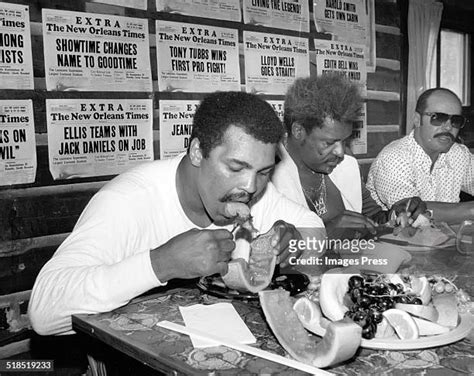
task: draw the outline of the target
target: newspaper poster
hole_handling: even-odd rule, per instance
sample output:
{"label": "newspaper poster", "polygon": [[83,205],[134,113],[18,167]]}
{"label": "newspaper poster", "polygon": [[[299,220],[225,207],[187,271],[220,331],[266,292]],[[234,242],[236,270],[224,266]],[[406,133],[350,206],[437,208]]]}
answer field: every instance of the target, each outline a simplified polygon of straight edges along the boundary
{"label": "newspaper poster", "polygon": [[266,100],[272,107],[276,113],[282,123],[283,123],[284,119],[284,100]]}
{"label": "newspaper poster", "polygon": [[34,89],[34,87],[30,29],[29,8],[27,5],[21,5],[6,3],[0,3],[0,89],[9,89],[30,90]]}
{"label": "newspaper poster", "polygon": [[152,91],[152,84],[150,63],[148,23],[148,19],[133,18],[92,13],[75,12],[49,9],[42,9],[46,84],[47,90],[68,91]]}
{"label": "newspaper poster", "polygon": [[153,120],[151,99],[46,99],[49,164],[51,173],[54,179],[65,179],[118,174],[137,164],[153,160],[153,143],[152,124]]}
{"label": "newspaper poster", "polygon": [[364,51],[364,46],[355,44],[336,41],[315,39],[314,41],[317,71],[318,75],[330,72],[336,72],[344,76],[353,82],[359,85],[361,91],[361,95],[365,97],[367,94],[367,72]]}
{"label": "newspaper poster", "polygon": [[244,56],[246,80],[246,91],[257,94],[279,94],[283,95],[296,78],[309,76],[309,47],[307,39],[284,35],[280,35],[247,31],[244,31]]}
{"label": "newspaper poster", "polygon": [[309,10],[308,1],[294,0],[243,0],[244,18],[244,22],[247,24],[293,30],[301,32],[309,32]]}
{"label": "newspaper poster", "polygon": [[200,102],[199,100],[159,100],[160,124],[160,159],[166,159],[171,158],[187,150],[192,132],[192,126],[194,114]]}
{"label": "newspaper poster", "polygon": [[355,154],[367,154],[367,116],[366,103],[364,103],[361,114],[354,124],[353,129],[350,145],[351,150]]}
{"label": "newspaper poster", "polygon": [[35,181],[37,164],[33,108],[32,100],[0,100],[0,185],[7,185],[33,183]]}
{"label": "newspaper poster", "polygon": [[230,21],[241,22],[241,17],[240,0],[156,0],[156,7],[157,11],[199,17]]}
{"label": "newspaper poster", "polygon": [[208,92],[219,91],[240,91],[240,75],[238,41],[238,30],[211,26],[156,20],[158,83],[160,91]]}
{"label": "newspaper poster", "polygon": [[374,0],[365,0],[366,7],[367,13],[367,22],[365,44],[366,48],[365,53],[367,69],[368,72],[376,72],[376,42],[375,19],[375,5]]}
{"label": "newspaper poster", "polygon": [[90,2],[95,3],[100,3],[118,6],[133,8],[138,9],[147,10],[147,0],[89,0]]}
{"label": "newspaper poster", "polygon": [[347,1],[339,0],[313,0],[313,13],[314,21],[317,32],[322,33],[328,33],[332,34],[334,40],[358,43],[359,44],[366,45],[367,11],[365,0],[351,0]]}

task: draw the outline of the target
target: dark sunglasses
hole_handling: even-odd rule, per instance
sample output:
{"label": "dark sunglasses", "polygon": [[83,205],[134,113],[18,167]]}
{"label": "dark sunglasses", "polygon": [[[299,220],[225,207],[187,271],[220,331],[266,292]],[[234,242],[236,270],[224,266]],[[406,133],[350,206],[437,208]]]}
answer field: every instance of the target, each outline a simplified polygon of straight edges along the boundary
{"label": "dark sunglasses", "polygon": [[445,124],[449,119],[453,128],[460,129],[464,127],[466,123],[466,118],[461,115],[452,115],[440,112],[423,112],[422,115],[426,115],[430,117],[430,121],[431,125],[436,126],[440,126]]}

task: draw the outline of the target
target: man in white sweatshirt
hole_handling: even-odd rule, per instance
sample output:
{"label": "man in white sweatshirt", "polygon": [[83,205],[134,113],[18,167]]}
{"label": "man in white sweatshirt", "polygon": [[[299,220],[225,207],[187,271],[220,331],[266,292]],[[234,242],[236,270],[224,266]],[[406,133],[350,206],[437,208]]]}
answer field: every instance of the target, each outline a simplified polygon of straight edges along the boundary
{"label": "man in white sweatshirt", "polygon": [[222,92],[212,94],[205,98],[195,114],[189,152],[169,160],[156,161],[144,164],[120,175],[104,186],[91,200],[80,217],[73,231],[38,275],[33,289],[29,307],[30,320],[35,331],[44,335],[72,332],[71,315],[81,313],[96,313],[109,311],[126,304],[133,298],[174,278],[187,279],[227,272],[227,265],[235,245],[231,231],[236,215],[252,215],[254,227],[262,233],[275,226],[279,227],[272,244],[282,266],[288,265],[290,256],[295,257],[294,250],[289,247],[290,239],[301,239],[302,235],[321,239],[325,237],[324,225],[316,214],[282,196],[268,180],[275,164],[275,152],[283,133],[282,127],[271,106],[255,95],[238,92]]}

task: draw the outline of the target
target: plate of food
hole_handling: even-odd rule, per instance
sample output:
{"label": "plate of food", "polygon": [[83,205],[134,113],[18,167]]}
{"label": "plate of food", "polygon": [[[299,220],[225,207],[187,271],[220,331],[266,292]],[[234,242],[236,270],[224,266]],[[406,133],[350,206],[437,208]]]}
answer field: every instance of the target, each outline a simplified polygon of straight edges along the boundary
{"label": "plate of food", "polygon": [[334,269],[322,275],[317,295],[309,293],[297,300],[293,307],[300,321],[307,330],[319,336],[324,336],[330,323],[345,321],[353,321],[362,328],[360,346],[364,348],[388,350],[414,350],[446,345],[462,339],[468,335],[474,323],[471,312],[472,306],[468,295],[447,278],[438,276],[433,277],[396,274],[384,275],[367,275]]}
{"label": "plate of food", "polygon": [[210,295],[216,296],[222,298],[228,299],[247,300],[253,300],[258,299],[258,294],[246,291],[240,291],[227,287],[220,275],[213,275],[211,276],[203,277],[198,280],[197,286],[200,290]]}
{"label": "plate of food", "polygon": [[384,242],[400,245],[404,247],[404,249],[411,251],[421,251],[444,248],[455,246],[456,234],[445,222],[428,222],[418,227],[411,226],[401,227],[394,226],[392,231],[388,231],[385,228],[383,235],[378,236],[378,240]]}
{"label": "plate of food", "polygon": [[[197,286],[200,290],[208,294],[228,299],[247,300],[253,300],[258,299],[258,292],[253,293],[249,291],[241,291],[234,289],[228,287],[220,275],[211,275],[213,276],[203,277],[198,281]],[[277,269],[270,283],[265,289],[271,290],[280,288],[289,291],[291,296],[296,295],[305,291],[310,282],[309,276],[295,271],[290,273],[279,273]]]}

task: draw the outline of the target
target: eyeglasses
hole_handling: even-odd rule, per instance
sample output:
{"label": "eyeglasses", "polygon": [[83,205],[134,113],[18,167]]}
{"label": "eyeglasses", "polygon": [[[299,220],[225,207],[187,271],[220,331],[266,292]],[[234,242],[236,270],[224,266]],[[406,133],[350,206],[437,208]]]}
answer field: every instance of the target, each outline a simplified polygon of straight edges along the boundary
{"label": "eyeglasses", "polygon": [[422,115],[426,115],[430,117],[430,121],[431,125],[436,126],[440,126],[445,124],[449,119],[453,128],[460,129],[464,127],[466,123],[466,118],[461,115],[452,115],[440,112],[423,112]]}

